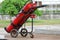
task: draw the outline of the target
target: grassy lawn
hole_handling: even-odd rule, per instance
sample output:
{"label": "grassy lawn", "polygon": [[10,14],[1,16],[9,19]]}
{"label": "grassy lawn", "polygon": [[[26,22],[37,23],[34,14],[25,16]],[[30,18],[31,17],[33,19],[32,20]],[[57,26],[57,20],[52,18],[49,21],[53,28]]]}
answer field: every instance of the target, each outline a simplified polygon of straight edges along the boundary
{"label": "grassy lawn", "polygon": [[[60,20],[34,20],[34,25],[49,25],[60,24]],[[0,28],[3,27],[9,26],[7,25],[10,24],[10,21],[8,20],[0,20]],[[27,25],[31,25],[31,21],[27,21],[26,24]]]}
{"label": "grassy lawn", "polygon": [[11,22],[8,20],[0,20],[0,29],[1,27],[5,27]]}
{"label": "grassy lawn", "polygon": [[[34,20],[34,25],[51,25],[60,24],[60,20],[55,20],[57,19],[53,20]],[[27,24],[30,25],[30,22],[32,21],[28,21]]]}

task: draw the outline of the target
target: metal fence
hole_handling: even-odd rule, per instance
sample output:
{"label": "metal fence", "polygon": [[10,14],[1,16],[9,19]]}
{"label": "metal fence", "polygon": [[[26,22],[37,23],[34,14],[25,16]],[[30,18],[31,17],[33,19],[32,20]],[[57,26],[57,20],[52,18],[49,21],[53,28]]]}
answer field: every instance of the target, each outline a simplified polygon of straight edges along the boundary
{"label": "metal fence", "polygon": [[[60,19],[60,14],[43,14],[40,16],[38,16],[34,19],[37,20],[43,20],[41,19],[45,20],[54,19]],[[10,17],[9,15],[0,15],[0,20],[10,20]],[[15,17],[12,17],[11,19],[13,20]]]}

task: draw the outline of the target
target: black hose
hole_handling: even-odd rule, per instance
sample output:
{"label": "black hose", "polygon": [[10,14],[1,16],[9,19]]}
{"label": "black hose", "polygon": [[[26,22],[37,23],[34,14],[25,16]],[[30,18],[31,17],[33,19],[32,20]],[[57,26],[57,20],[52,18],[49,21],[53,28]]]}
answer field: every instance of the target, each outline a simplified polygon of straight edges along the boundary
{"label": "black hose", "polygon": [[42,6],[37,6],[36,8],[46,7],[48,5],[40,5]]}

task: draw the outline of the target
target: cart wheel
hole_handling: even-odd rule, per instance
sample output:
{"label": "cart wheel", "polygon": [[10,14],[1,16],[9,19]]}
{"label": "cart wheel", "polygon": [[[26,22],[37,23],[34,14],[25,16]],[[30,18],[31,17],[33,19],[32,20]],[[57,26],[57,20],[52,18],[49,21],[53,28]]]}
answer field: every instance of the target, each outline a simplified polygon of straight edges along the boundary
{"label": "cart wheel", "polygon": [[22,35],[20,36],[26,37],[28,33],[27,29],[26,28],[22,28],[20,34]]}
{"label": "cart wheel", "polygon": [[18,35],[18,33],[16,29],[13,29],[10,33],[11,37],[16,38]]}
{"label": "cart wheel", "polygon": [[30,37],[33,38],[34,38],[34,36],[31,32]]}

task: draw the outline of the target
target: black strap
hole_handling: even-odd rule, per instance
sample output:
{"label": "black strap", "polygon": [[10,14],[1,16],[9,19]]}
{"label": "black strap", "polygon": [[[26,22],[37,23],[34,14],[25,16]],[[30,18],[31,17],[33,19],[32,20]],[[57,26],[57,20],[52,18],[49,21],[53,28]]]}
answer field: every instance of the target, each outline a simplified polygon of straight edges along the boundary
{"label": "black strap", "polygon": [[23,26],[19,24],[16,25],[12,23],[10,24],[13,25],[14,28],[19,27]]}
{"label": "black strap", "polygon": [[12,27],[18,27],[12,23],[10,24],[14,26]]}

